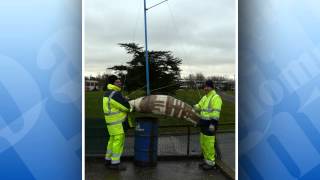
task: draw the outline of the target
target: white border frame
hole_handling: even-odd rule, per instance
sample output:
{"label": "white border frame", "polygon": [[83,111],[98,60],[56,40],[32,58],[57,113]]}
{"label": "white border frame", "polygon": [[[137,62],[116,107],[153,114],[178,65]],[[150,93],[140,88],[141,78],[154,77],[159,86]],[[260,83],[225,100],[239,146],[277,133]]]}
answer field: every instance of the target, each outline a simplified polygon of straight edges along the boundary
{"label": "white border frame", "polygon": [[82,73],[81,71],[82,89],[82,180],[86,179],[85,178],[85,85],[85,78],[84,74],[85,70],[85,45],[84,47],[85,41],[85,13],[84,9],[85,5],[84,6],[85,0],[81,0],[81,24],[82,44],[81,48],[82,52]]}
{"label": "white border frame", "polygon": [[235,179],[238,180],[238,0],[235,0],[235,39],[235,84],[235,95],[236,99],[235,104]]}
{"label": "white border frame", "polygon": [[[84,77],[85,67],[85,8],[84,10],[85,5],[84,5],[86,0],[82,0],[81,3],[81,15],[82,21],[81,19],[82,26],[81,24],[82,30],[81,28],[82,38],[82,79],[82,112],[82,180],[86,179],[85,178],[85,98],[84,81],[85,75]],[[238,178],[238,0],[235,0],[235,99],[235,151],[235,179],[237,180]]]}

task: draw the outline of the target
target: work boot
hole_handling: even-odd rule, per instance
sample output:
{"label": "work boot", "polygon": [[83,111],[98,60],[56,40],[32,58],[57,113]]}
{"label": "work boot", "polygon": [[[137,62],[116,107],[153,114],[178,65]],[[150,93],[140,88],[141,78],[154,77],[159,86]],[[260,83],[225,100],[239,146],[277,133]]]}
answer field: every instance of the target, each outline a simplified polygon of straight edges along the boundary
{"label": "work boot", "polygon": [[111,160],[105,160],[105,166],[109,167],[107,166],[111,165]]}
{"label": "work boot", "polygon": [[122,171],[126,170],[126,166],[123,165],[119,163],[117,164],[112,164],[108,166],[109,169],[118,170],[118,171]]}
{"label": "work boot", "polygon": [[198,167],[201,168],[203,168],[201,167],[207,163],[204,162],[202,162],[198,164]]}
{"label": "work boot", "polygon": [[209,170],[213,170],[217,169],[215,164],[213,167],[212,165],[204,164],[205,165],[201,166],[202,169],[206,171]]}

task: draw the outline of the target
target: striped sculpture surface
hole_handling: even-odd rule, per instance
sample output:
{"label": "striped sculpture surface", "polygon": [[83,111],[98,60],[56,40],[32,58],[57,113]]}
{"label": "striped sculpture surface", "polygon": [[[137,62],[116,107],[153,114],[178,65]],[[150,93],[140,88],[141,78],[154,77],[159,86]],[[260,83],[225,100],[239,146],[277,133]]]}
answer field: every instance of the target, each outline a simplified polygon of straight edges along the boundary
{"label": "striped sculpture surface", "polygon": [[142,97],[129,101],[130,105],[135,108],[136,112],[146,113],[150,113],[159,115],[163,115],[185,120],[195,124],[199,121],[200,117],[199,116],[192,107],[186,103],[171,96],[163,95],[149,95],[151,96],[146,96]]}

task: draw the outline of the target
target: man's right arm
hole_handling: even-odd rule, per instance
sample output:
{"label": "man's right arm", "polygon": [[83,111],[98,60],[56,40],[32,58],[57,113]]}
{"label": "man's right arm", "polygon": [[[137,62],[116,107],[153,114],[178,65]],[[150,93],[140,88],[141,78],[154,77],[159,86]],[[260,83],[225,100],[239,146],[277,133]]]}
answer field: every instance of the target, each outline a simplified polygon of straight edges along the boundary
{"label": "man's right arm", "polygon": [[130,112],[131,108],[131,107],[127,99],[124,98],[121,93],[117,92],[116,92],[112,98],[110,103],[115,107],[121,111],[126,112]]}
{"label": "man's right arm", "polygon": [[192,107],[197,111],[200,111],[201,109],[201,105],[203,104],[204,98],[203,96],[200,101]]}

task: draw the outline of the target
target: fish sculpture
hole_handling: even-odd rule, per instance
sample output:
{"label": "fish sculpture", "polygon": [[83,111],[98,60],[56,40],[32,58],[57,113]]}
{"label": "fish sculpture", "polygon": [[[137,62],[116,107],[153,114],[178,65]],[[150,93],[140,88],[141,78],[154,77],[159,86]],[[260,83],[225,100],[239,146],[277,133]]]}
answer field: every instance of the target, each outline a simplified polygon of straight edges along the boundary
{"label": "fish sculpture", "polygon": [[190,122],[196,125],[200,118],[199,116],[192,107],[186,103],[171,96],[163,95],[150,95],[131,100],[129,101],[130,105],[135,108],[136,112],[146,113],[150,113],[159,115],[163,115],[173,117],[179,119],[183,119]]}

